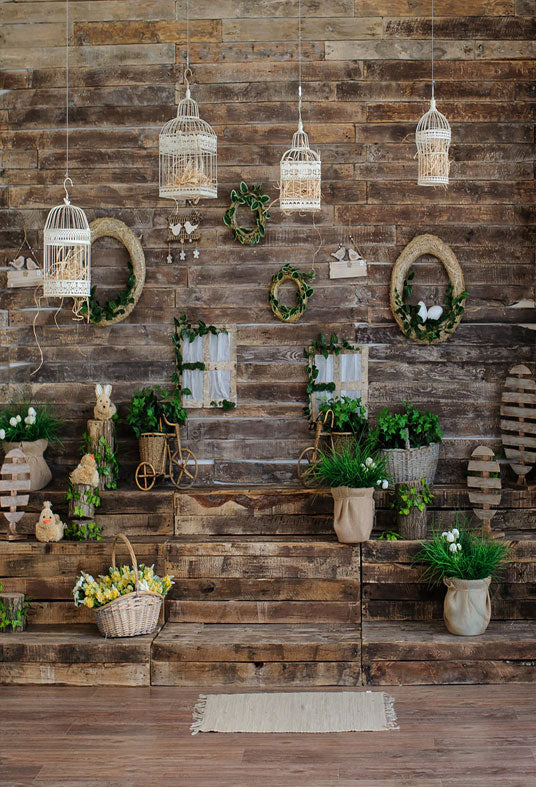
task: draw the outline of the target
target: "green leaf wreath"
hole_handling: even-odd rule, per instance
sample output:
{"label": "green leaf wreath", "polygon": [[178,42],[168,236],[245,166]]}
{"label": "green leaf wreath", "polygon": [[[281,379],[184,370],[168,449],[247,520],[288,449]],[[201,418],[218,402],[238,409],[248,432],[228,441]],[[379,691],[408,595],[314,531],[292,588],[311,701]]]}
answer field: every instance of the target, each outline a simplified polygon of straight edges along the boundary
{"label": "green leaf wreath", "polygon": [[[313,294],[314,290],[309,286],[308,282],[314,280],[315,275],[313,271],[305,272],[300,271],[292,265],[287,263],[272,277],[268,300],[274,314],[279,319],[286,322],[295,322],[302,316],[305,311],[308,300]],[[296,298],[296,305],[291,307],[279,302],[279,288],[287,280],[295,283],[297,287]]]}
{"label": "green leaf wreath", "polygon": [[419,306],[406,303],[413,291],[414,271],[410,271],[404,282],[402,294],[397,288],[394,293],[396,312],[401,319],[405,336],[410,339],[430,344],[444,338],[452,333],[465,309],[465,300],[469,297],[469,293],[465,290],[455,297],[452,283],[448,284],[444,302],[443,313],[438,320],[428,320],[424,323],[418,313]]}
{"label": "green leaf wreath", "polygon": [[89,306],[89,319],[91,323],[99,323],[104,320],[109,321],[125,313],[125,307],[134,302],[133,293],[136,286],[136,279],[130,259],[127,263],[129,274],[125,288],[114,298],[110,299],[101,305],[96,297],[96,286],[92,286],[90,296],[87,302],[84,301],[80,307],[79,312],[82,315],[87,315]]}
{"label": "green leaf wreath", "polygon": [[[266,228],[266,223],[270,216],[268,205],[270,197],[264,193],[262,185],[255,185],[250,188],[245,181],[241,181],[238,190],[232,189],[230,196],[230,205],[223,217],[224,224],[231,229],[234,239],[245,245],[255,245],[265,236]],[[241,206],[247,206],[255,215],[255,226],[251,228],[240,226],[237,221],[237,209]]]}

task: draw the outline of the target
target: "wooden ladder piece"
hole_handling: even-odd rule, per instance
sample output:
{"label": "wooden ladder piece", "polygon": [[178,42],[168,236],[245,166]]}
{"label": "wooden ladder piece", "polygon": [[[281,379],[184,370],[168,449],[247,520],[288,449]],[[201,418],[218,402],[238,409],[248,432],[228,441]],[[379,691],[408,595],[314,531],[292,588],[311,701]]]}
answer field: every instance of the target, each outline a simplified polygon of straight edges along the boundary
{"label": "wooden ladder piece", "polygon": [[533,378],[530,369],[524,365],[517,365],[510,369],[509,374],[505,380],[500,411],[501,415],[501,437],[506,457],[517,476],[517,483],[522,486],[527,484],[526,477],[536,463],[536,382]]}
{"label": "wooden ladder piece", "polygon": [[29,494],[20,495],[19,492],[30,489],[30,468],[23,452],[16,447],[7,453],[0,472],[0,489],[8,494],[0,496],[0,507],[9,510],[3,512],[8,522],[8,529],[7,540],[26,540],[27,536],[17,533],[16,524],[24,516],[24,511],[18,510],[18,507],[25,507],[29,500]]}
{"label": "wooden ladder piece", "polygon": [[493,450],[486,446],[480,445],[474,449],[468,464],[467,482],[469,501],[474,507],[474,514],[482,523],[483,534],[489,537],[503,537],[504,533],[492,533],[491,526],[491,520],[497,513],[495,509],[499,506],[501,499],[501,493],[502,489],[499,464],[495,458]]}

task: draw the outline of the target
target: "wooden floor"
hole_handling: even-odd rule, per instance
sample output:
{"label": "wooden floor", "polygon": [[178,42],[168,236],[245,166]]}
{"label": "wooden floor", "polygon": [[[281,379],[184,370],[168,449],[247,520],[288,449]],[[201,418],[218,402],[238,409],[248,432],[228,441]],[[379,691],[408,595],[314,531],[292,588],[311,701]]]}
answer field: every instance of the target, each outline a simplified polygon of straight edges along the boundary
{"label": "wooden floor", "polygon": [[534,787],[536,783],[536,693],[533,686],[519,685],[394,687],[391,691],[395,698],[400,730],[388,732],[305,735],[202,734],[192,737],[188,730],[198,690],[166,687],[128,688],[0,687],[0,785],[139,785],[158,784],[185,787],[324,787],[358,785],[362,787]]}

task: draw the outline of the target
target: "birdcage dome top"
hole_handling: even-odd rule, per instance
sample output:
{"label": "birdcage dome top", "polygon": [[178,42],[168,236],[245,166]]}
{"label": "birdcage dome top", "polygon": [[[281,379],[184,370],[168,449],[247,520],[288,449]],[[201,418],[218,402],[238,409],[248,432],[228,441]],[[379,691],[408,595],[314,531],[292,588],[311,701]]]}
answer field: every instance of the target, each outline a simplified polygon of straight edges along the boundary
{"label": "birdcage dome top", "polygon": [[198,134],[216,138],[216,134],[208,122],[199,117],[199,106],[196,101],[192,99],[188,89],[186,97],[179,102],[177,109],[177,116],[166,123],[162,128],[160,134],[162,136],[172,136],[184,134]]}
{"label": "birdcage dome top", "polygon": [[281,162],[290,161],[305,161],[320,162],[320,155],[309,147],[309,141],[307,133],[304,130],[301,124],[293,136],[291,149],[286,150],[282,157]]}
{"label": "birdcage dome top", "polygon": [[451,129],[447,119],[436,107],[435,99],[431,99],[430,108],[421,118],[418,123],[416,131],[416,139],[432,137],[446,139],[450,140],[451,136]]}
{"label": "birdcage dome top", "polygon": [[85,213],[82,209],[71,204],[66,197],[63,203],[52,208],[49,213],[44,228],[45,232],[52,233],[56,231],[66,230],[76,233],[81,242],[90,242],[91,234],[88,221]]}

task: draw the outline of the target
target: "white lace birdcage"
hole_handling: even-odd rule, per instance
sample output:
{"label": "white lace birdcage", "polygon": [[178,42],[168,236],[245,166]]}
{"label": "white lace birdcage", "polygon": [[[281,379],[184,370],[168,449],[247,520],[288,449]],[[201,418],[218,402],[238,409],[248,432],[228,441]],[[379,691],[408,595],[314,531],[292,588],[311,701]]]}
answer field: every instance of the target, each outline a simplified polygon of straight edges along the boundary
{"label": "white lace birdcage", "polygon": [[451,140],[451,129],[446,117],[436,109],[436,102],[432,97],[429,110],[421,118],[417,126],[416,139],[418,162],[418,185],[429,185],[448,184],[450,163],[448,153]]}
{"label": "white lace birdcage", "polygon": [[283,154],[280,164],[280,206],[282,211],[287,212],[298,211],[302,212],[319,210],[321,206],[321,163],[319,154],[310,148],[307,134],[304,130],[300,117],[298,129],[293,136],[292,147]]}
{"label": "white lace birdcage", "polygon": [[166,123],[161,130],[159,140],[160,183],[159,192],[160,197],[177,200],[182,199],[217,198],[217,137],[211,126],[199,116],[199,108],[197,102],[191,98],[189,83],[185,73],[186,95],[178,104],[176,117]]}
{"label": "white lace birdcage", "polygon": [[91,233],[86,215],[83,210],[70,204],[69,197],[65,196],[63,204],[52,208],[48,215],[44,230],[44,261],[43,292],[44,296],[86,298],[90,296],[91,284]]}

